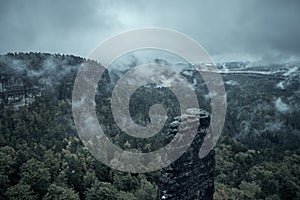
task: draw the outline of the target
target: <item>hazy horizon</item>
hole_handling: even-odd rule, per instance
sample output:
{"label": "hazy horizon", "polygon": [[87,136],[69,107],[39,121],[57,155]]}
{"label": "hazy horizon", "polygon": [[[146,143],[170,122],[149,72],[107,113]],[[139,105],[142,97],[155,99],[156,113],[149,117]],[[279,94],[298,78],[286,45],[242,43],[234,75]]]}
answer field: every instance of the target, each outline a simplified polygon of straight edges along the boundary
{"label": "hazy horizon", "polygon": [[230,61],[270,61],[275,62],[283,60],[298,60],[300,53],[300,28],[297,22],[300,17],[300,2],[291,0],[286,1],[274,0],[261,1],[257,0],[247,2],[234,0],[224,1],[218,0],[210,1],[204,0],[198,1],[194,0],[187,2],[177,0],[172,2],[164,1],[119,1],[110,1],[106,0],[96,1],[42,1],[30,0],[28,1],[1,1],[0,6],[0,25],[2,30],[0,34],[0,54],[11,52],[43,52],[69,54],[84,57],[97,45],[107,38],[122,32],[142,27],[159,27],[173,29],[184,33],[193,38],[204,47],[215,62]]}

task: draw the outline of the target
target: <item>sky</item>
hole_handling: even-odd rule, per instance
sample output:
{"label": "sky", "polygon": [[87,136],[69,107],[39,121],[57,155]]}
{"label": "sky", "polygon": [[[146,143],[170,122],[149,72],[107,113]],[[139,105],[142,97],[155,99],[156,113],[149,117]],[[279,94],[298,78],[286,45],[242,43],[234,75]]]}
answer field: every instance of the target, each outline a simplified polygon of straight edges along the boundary
{"label": "sky", "polygon": [[85,57],[90,51],[107,38],[122,32],[143,27],[159,27],[173,29],[186,34],[194,39],[204,47],[212,58],[217,61],[256,60],[273,61],[295,59],[300,58],[300,0],[171,0],[90,0],[86,1],[82,0],[0,0],[0,55],[9,52],[44,52],[70,54]]}

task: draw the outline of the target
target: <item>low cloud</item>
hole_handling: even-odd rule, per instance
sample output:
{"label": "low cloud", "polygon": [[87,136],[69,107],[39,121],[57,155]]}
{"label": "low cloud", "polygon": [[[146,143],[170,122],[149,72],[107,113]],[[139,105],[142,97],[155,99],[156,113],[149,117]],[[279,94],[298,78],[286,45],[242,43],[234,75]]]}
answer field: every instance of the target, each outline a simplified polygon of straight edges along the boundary
{"label": "low cloud", "polygon": [[285,59],[297,58],[300,54],[300,27],[297,22],[300,17],[300,1],[286,0],[288,1],[274,0],[261,1],[257,0],[250,1],[230,0],[226,1],[218,0],[211,1],[205,0],[193,0],[186,2],[177,0],[171,1],[160,1],[156,0],[150,1],[143,0],[121,1],[100,0],[82,1],[78,0],[70,1],[45,1],[33,0],[19,1],[2,1],[0,7],[0,24],[1,28],[0,37],[0,53],[26,51],[34,51],[71,54],[78,55],[85,57],[94,47],[105,39],[117,33],[139,27],[152,26],[166,27],[180,31],[192,37],[205,47],[215,60],[262,60],[274,62]]}

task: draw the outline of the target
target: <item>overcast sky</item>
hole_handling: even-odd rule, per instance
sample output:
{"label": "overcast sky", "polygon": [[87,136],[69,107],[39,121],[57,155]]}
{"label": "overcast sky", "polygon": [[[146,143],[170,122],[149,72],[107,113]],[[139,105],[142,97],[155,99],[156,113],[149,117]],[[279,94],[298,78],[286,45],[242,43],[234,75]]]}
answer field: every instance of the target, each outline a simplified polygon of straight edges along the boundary
{"label": "overcast sky", "polygon": [[250,60],[255,59],[272,60],[296,58],[300,58],[300,0],[294,0],[173,0],[113,0],[81,0],[51,0],[47,1],[39,0],[0,0],[0,53],[27,51],[72,54],[85,57],[94,47],[108,37],[133,28],[154,26],[174,29],[189,35],[201,44],[215,60]]}

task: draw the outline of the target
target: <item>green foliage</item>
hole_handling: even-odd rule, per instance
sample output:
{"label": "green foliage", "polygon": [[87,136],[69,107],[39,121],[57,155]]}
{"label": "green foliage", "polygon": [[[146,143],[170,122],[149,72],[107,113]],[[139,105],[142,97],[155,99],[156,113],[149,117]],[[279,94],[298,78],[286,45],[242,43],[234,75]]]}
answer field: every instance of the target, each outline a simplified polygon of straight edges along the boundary
{"label": "green foliage", "polygon": [[[276,152],[272,149],[268,149],[252,150],[234,140],[229,140],[227,137],[218,147],[216,156],[217,160],[216,173],[216,186],[215,199],[299,199],[300,183],[299,179],[300,175],[299,168],[300,160],[300,156],[298,153],[290,151]],[[271,156],[273,152],[277,156]]]}
{"label": "green foliage", "polygon": [[86,192],[86,200],[117,200],[117,189],[109,183],[97,182]]}
{"label": "green foliage", "polygon": [[118,195],[117,199],[120,200],[140,200],[133,194],[128,192],[120,191],[118,194]]}
{"label": "green foliage", "polygon": [[4,193],[11,183],[10,177],[11,177],[11,179],[15,172],[14,167],[16,160],[16,155],[15,151],[12,147],[6,146],[0,148],[0,197],[1,197],[3,193]]}
{"label": "green foliage", "polygon": [[21,199],[28,200],[33,200],[38,199],[36,193],[35,195],[30,185],[29,185],[25,183],[21,182],[16,185],[12,186],[6,191],[6,196],[7,194],[8,199],[13,200],[17,200]]}
{"label": "green foliage", "polygon": [[79,196],[73,189],[61,186],[59,186],[55,184],[51,184],[49,188],[48,187],[48,192],[46,194],[43,198],[43,200],[78,200],[80,199]]}
{"label": "green foliage", "polygon": [[21,166],[21,172],[20,177],[21,175],[21,181],[29,185],[31,185],[32,189],[37,193],[42,195],[46,192],[48,187],[50,184],[50,175],[49,168],[46,168],[44,163],[39,161],[35,159],[31,159]]}
{"label": "green foliage", "polygon": [[146,179],[142,179],[141,182],[140,188],[136,191],[135,196],[138,198],[136,199],[151,200],[156,199],[157,195],[157,186],[156,186],[152,184],[148,181]]}
{"label": "green foliage", "polygon": [[116,172],[118,173],[114,173],[113,182],[114,186],[119,190],[122,190],[126,192],[131,192],[137,189],[139,185],[140,184],[138,179],[134,176],[130,176],[132,175],[129,173],[124,173]]}
{"label": "green foliage", "polygon": [[240,185],[239,184],[240,191],[241,189],[241,193],[240,195],[241,199],[257,199],[261,191],[261,189],[259,185],[258,185],[254,182],[249,183],[249,182],[242,181]]}

